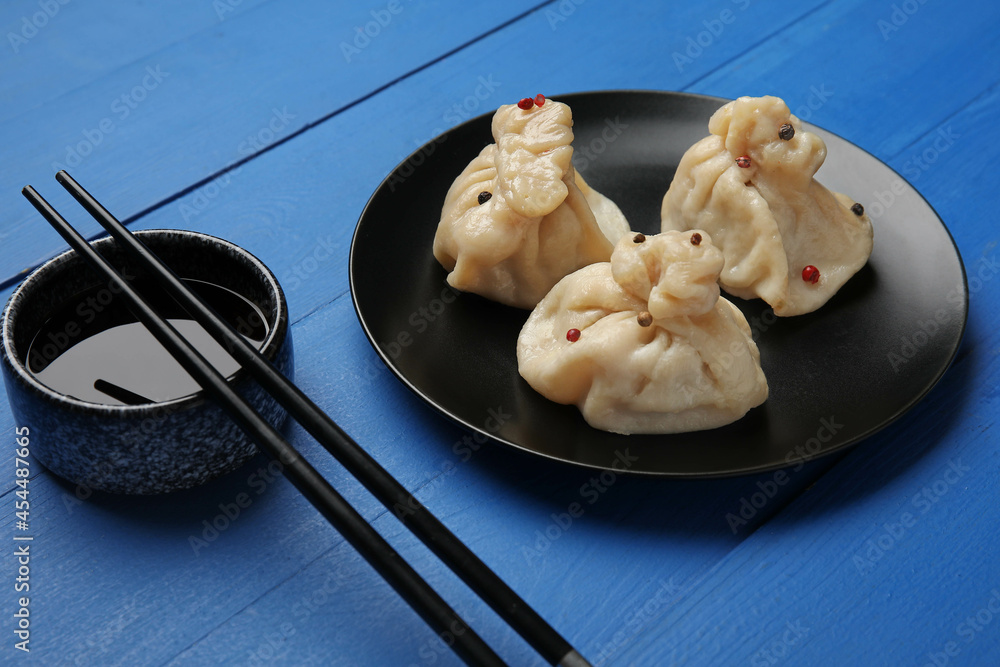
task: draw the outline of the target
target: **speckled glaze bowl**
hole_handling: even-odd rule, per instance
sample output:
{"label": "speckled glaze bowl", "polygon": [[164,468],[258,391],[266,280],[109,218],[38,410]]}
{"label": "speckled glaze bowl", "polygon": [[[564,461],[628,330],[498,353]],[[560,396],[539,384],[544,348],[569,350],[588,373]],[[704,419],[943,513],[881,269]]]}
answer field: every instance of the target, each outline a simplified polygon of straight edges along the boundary
{"label": "speckled glaze bowl", "polygon": [[[30,427],[31,454],[53,473],[86,489],[126,494],[155,494],[195,486],[236,468],[256,453],[256,448],[219,407],[201,392],[169,401],[127,406],[90,403],[58,393],[38,381],[26,368],[26,356],[31,339],[55,308],[101,281],[77,254],[71,250],[47,262],[30,275],[11,296],[2,315],[2,372],[16,427]],[[269,332],[261,348],[263,355],[291,379],[293,354],[285,297],[273,273],[253,255],[230,242],[199,233],[174,230],[137,231],[142,241],[182,278],[211,282],[234,291],[254,302],[266,316]],[[228,381],[271,424],[280,428],[286,412],[244,372],[239,370]],[[122,254],[112,239],[104,237],[93,245],[121,271],[141,277],[142,272]]]}

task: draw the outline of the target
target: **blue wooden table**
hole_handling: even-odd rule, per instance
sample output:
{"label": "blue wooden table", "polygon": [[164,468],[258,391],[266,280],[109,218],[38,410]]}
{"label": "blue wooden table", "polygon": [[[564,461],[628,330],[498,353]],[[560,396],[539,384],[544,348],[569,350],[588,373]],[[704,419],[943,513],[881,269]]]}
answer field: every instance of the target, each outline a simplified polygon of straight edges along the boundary
{"label": "blue wooden table", "polygon": [[[1000,155],[1000,5],[988,2],[724,0],[672,4],[517,0],[480,6],[451,0],[271,1],[181,0],[169,3],[12,0],[0,6],[4,43],[0,50],[0,299],[5,300],[28,271],[64,248],[18,192],[33,183],[62,211],[80,210],[51,178],[64,167],[133,228],[190,228],[233,240],[274,269],[289,295],[300,386],[595,664],[614,665],[991,665],[1000,664],[1000,439],[997,434],[1000,333],[996,162]],[[724,96],[779,94],[799,116],[845,137],[892,166],[932,203],[956,239],[969,274],[970,316],[962,348],[944,379],[911,413],[849,452],[810,463],[775,484],[774,473],[710,481],[673,481],[620,476],[591,494],[594,473],[487,444],[470,454],[456,445],[467,434],[425,406],[383,367],[357,324],[348,290],[347,266],[350,237],[368,196],[397,163],[440,131],[527,95],[608,89],[678,90]],[[452,665],[458,659],[263,457],[202,488],[159,497],[127,498],[90,493],[51,476],[36,462],[31,480],[30,654],[15,649],[16,583],[14,421],[2,397],[0,411],[1,538],[2,664],[219,664]],[[540,664],[531,649],[299,430],[291,439],[512,665]],[[892,193],[851,193],[868,207]],[[576,502],[586,509],[569,524],[563,515]],[[98,228],[81,214],[72,217],[91,236]]]}

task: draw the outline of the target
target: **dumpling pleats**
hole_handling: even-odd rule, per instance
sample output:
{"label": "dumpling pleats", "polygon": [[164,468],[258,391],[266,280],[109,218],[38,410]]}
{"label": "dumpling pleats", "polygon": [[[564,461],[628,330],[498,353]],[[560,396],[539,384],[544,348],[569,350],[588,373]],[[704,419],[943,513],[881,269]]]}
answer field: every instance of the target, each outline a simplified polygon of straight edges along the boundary
{"label": "dumpling pleats", "polygon": [[[700,247],[692,247],[689,234],[672,233],[670,238],[650,237],[640,245],[627,238],[619,241],[611,261],[587,266],[561,280],[533,311],[519,335],[517,354],[520,374],[534,389],[552,401],[577,405],[586,421],[595,428],[620,433],[673,433],[713,428],[732,422],[766,399],[768,390],[748,323],[737,308],[720,297],[714,279],[723,260],[706,233]],[[649,314],[651,301],[659,299],[663,307],[647,327],[640,324],[640,314]],[[580,331],[579,338],[572,342],[566,335],[571,328]]]}
{"label": "dumpling pleats", "polygon": [[[708,125],[712,134],[696,143],[684,154],[661,206],[662,230],[705,229],[725,256],[725,267],[719,277],[723,290],[742,298],[763,298],[780,317],[808,313],[822,306],[866,263],[872,249],[872,224],[866,215],[852,211],[853,201],[847,196],[831,192],[813,178],[826,156],[826,146],[820,137],[804,130],[782,101],[774,97],[744,98],[727,104],[715,114]],[[817,281],[803,280],[803,269],[811,266],[819,270]],[[782,126],[792,128],[786,140],[779,135]]]}
{"label": "dumpling pleats", "polygon": [[[496,143],[485,147],[452,184],[446,197],[434,242],[434,255],[449,273],[448,281],[452,286],[512,306],[532,309],[558,280],[580,267],[609,259],[615,241],[628,231],[628,223],[617,207],[578,177],[572,165],[572,117],[568,106],[549,100],[544,106],[523,110],[512,104],[501,107],[493,118],[493,132]],[[599,224],[591,207],[593,201],[605,219]]]}

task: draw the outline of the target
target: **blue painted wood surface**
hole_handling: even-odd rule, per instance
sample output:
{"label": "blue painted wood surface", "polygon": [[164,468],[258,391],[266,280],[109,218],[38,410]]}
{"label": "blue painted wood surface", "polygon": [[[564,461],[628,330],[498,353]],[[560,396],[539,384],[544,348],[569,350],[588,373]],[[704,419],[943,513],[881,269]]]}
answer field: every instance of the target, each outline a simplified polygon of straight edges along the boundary
{"label": "blue painted wood surface", "polygon": [[[80,141],[94,144],[72,172],[135,228],[184,227],[222,236],[250,249],[271,267],[288,290],[301,386],[596,665],[989,664],[1000,663],[999,443],[994,431],[1000,391],[996,212],[1000,199],[989,175],[1000,150],[999,9],[988,3],[714,1],[681,7],[571,0],[470,8],[468,3],[401,1],[388,21],[389,3],[206,2],[174,7],[69,2],[16,51],[8,36],[0,59],[4,125],[0,156],[0,296],[5,300],[23,272],[63,247],[19,196],[20,186],[33,182],[65,212],[77,210],[50,177]],[[817,461],[799,470],[747,524],[732,531],[725,517],[772,480],[773,474],[695,483],[621,477],[548,545],[538,539],[575,500],[592,474],[487,445],[465,461],[452,450],[464,433],[425,407],[381,366],[356,323],[347,290],[347,250],[355,221],[378,182],[416,147],[459,121],[529,94],[616,88],[683,90],[719,95],[778,93],[797,113],[867,149],[905,176],[939,212],[957,241],[970,275],[970,321],[959,357],[939,386],[907,417],[842,456]],[[74,487],[33,468],[32,652],[14,650],[14,465],[12,444],[0,450],[0,554],[5,622],[0,661],[12,664],[241,664],[442,665],[459,661],[282,478],[269,476],[264,457],[203,488],[159,498],[77,497]],[[513,665],[538,664],[530,649],[297,428],[291,439]],[[191,541],[241,492],[254,499],[206,548]],[[0,24],[16,35],[46,3],[17,1],[3,6]],[[341,47],[380,16],[386,24],[357,53]],[[13,438],[14,420],[2,400],[0,431]],[[876,191],[853,194],[868,205],[879,200]]]}

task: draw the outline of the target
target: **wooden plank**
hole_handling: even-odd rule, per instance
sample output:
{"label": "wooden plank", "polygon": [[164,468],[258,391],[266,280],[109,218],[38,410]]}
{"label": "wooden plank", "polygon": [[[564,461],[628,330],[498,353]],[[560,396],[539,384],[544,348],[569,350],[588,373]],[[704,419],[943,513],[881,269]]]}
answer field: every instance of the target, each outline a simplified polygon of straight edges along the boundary
{"label": "wooden plank", "polygon": [[223,23],[261,4],[265,0],[184,0],[172,3],[171,10],[153,18],[145,4],[133,0],[102,5],[54,0],[7,2],[0,6],[0,26],[6,27],[4,55],[0,62],[0,79],[5,103],[0,110],[0,121],[6,121],[53,102],[66,93],[106,76],[140,58],[207,28],[213,28],[217,35],[226,28]]}

